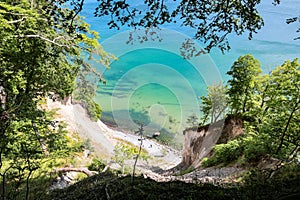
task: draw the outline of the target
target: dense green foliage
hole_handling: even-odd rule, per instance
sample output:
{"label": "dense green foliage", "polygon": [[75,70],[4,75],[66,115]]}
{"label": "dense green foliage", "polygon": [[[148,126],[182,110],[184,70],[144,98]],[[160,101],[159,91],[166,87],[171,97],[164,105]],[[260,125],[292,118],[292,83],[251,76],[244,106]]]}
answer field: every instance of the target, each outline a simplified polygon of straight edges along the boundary
{"label": "dense green foliage", "polygon": [[240,156],[242,155],[243,151],[242,152],[240,141],[236,140],[233,140],[225,144],[220,144],[215,146],[214,149],[215,153],[213,157],[209,159],[205,158],[204,160],[203,158],[203,166],[209,166],[216,165],[221,163],[223,164],[227,164],[234,160],[235,160]]}
{"label": "dense green foliage", "polygon": [[[71,94],[76,86],[76,78],[80,70],[100,76],[92,67],[85,64],[85,55],[91,56],[96,51],[99,55],[99,61],[107,67],[112,56],[104,52],[98,41],[97,33],[89,30],[89,26],[77,16],[73,10],[68,9],[59,2],[55,3],[43,0],[35,1],[22,0],[12,1],[0,1],[0,101],[0,173],[2,185],[1,190],[1,195],[4,199],[8,195],[17,195],[20,186],[25,182],[27,189],[26,200],[29,194],[29,180],[34,172],[41,167],[42,162],[62,156],[66,157],[71,150],[69,146],[65,129],[61,123],[55,125],[52,115],[44,109],[44,98],[51,93],[63,98]],[[15,183],[14,191],[6,192],[6,183]],[[99,114],[99,109],[96,105],[96,109]]]}
{"label": "dense green foliage", "polygon": [[229,87],[228,92],[229,100],[230,107],[232,112],[236,114],[241,112],[244,113],[250,111],[251,108],[253,108],[253,101],[254,89],[257,85],[257,81],[256,79],[261,72],[260,64],[258,60],[254,59],[253,55],[248,55],[243,56],[239,57],[237,61],[235,61],[230,71],[226,72],[229,76],[230,74],[232,78],[228,81]]}
{"label": "dense green foliage", "polygon": [[100,159],[95,159],[95,157],[92,161],[92,162],[88,167],[89,170],[93,171],[102,172],[102,171],[105,167],[107,164],[108,163],[104,160]]}
{"label": "dense green foliage", "polygon": [[[215,154],[212,158],[204,160],[204,165],[209,166],[221,163],[229,163],[242,157],[244,162],[256,162],[260,160],[262,156],[268,154],[284,161],[299,160],[300,134],[300,65],[297,59],[285,62],[280,66],[276,67],[269,75],[260,75],[259,62],[249,55],[239,57],[239,59],[233,64],[231,70],[227,73],[233,77],[228,81],[229,87],[227,94],[229,105],[228,112],[240,117],[244,120],[244,128],[245,134],[226,144],[219,144],[214,147]],[[203,104],[208,113],[212,112],[210,104]]]}

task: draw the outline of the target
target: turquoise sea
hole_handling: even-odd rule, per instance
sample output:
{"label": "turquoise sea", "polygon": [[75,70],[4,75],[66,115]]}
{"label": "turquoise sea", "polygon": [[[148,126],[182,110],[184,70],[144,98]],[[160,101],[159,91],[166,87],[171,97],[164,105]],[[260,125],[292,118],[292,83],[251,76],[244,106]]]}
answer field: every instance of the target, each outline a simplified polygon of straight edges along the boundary
{"label": "turquoise sea", "polygon": [[[97,18],[93,17],[93,12],[97,4],[97,0],[87,0],[82,14],[87,22],[91,24],[91,28],[99,32],[101,37],[101,42],[106,51],[110,52],[117,56],[118,60],[113,62],[109,70],[104,69],[101,65],[93,63],[96,68],[103,73],[107,82],[106,86],[101,84],[97,91],[96,101],[101,105],[103,111],[102,120],[111,123],[115,123],[119,128],[127,130],[137,130],[139,121],[145,124],[146,132],[151,133],[159,131],[180,136],[183,129],[187,126],[186,119],[193,114],[200,115],[199,110],[201,103],[199,97],[206,94],[206,87],[215,83],[227,81],[228,77],[226,73],[236,59],[240,56],[248,53],[260,60],[264,73],[268,72],[285,61],[300,57],[300,40],[293,40],[298,36],[296,31],[299,26],[299,22],[288,26],[284,19],[299,15],[300,5],[300,0],[283,1],[279,6],[273,6],[270,0],[266,0],[258,7],[265,21],[265,25],[251,41],[247,40],[247,35],[240,36],[230,35],[231,50],[223,55],[218,49],[213,49],[211,53],[185,60],[180,54],[180,45],[187,39],[192,39],[192,31],[185,27],[181,27],[177,24],[165,25],[160,31],[155,30],[162,41],[150,41],[142,43],[136,41],[132,44],[126,44],[132,32],[136,38],[143,32],[134,32],[126,27],[119,30],[110,30],[106,24],[108,19]],[[194,41],[199,49],[203,46],[200,42]]]}

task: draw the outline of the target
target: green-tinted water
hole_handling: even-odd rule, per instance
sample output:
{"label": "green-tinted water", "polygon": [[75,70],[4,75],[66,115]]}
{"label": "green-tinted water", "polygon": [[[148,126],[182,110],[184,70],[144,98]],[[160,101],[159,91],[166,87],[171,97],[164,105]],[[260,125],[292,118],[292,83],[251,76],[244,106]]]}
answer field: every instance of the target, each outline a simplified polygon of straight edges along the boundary
{"label": "green-tinted water", "polygon": [[[159,131],[163,128],[171,132],[176,133],[180,132],[186,126],[185,119],[194,113],[199,115],[199,97],[205,94],[206,90],[206,84],[198,68],[177,54],[160,49],[148,48],[130,51],[120,57],[117,61],[113,62],[111,66],[112,70],[105,70],[104,75],[107,80],[107,84],[98,90],[96,101],[101,105],[104,112],[103,119],[108,120],[108,116],[112,117],[117,125],[125,129],[136,129],[138,122],[145,123],[147,132],[154,132]],[[197,65],[203,68],[208,67],[210,63],[207,64],[207,59],[203,59],[203,62],[198,62]]]}

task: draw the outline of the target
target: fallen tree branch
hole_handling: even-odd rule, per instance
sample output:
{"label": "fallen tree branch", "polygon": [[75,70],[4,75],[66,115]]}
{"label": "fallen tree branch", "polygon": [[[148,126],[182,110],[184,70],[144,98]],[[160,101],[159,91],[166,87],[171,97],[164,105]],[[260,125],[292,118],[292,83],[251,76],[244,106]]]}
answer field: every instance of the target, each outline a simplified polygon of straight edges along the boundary
{"label": "fallen tree branch", "polygon": [[80,172],[85,174],[90,177],[91,176],[96,175],[94,174],[98,174],[99,173],[95,171],[91,171],[86,168],[73,168],[68,167],[64,168],[59,168],[55,169],[55,172]]}
{"label": "fallen tree branch", "polygon": [[106,171],[110,169],[111,163],[112,162],[109,162],[102,171],[101,173],[105,173]]}

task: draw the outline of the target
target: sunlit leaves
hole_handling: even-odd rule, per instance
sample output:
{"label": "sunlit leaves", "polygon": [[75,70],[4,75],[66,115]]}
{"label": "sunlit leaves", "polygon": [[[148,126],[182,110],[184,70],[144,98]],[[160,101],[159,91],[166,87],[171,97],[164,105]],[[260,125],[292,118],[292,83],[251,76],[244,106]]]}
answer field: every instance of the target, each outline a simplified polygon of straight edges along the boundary
{"label": "sunlit leaves", "polygon": [[219,84],[214,84],[210,86],[208,86],[207,92],[207,96],[202,96],[201,98],[202,102],[201,111],[203,114],[203,116],[201,120],[202,124],[206,123],[207,119],[210,119],[210,123],[212,123],[216,122],[216,121],[224,118],[226,113],[227,103],[228,98],[226,93],[227,89],[222,83],[217,83]]}
{"label": "sunlit leaves", "polygon": [[[285,161],[290,161],[299,157],[300,143],[300,66],[298,59],[284,62],[281,66],[276,67],[270,74],[260,75],[261,70],[259,67],[259,62],[250,55],[246,55],[239,58],[233,65],[231,70],[227,73],[233,77],[229,81],[228,97],[229,107],[234,114],[240,117],[244,120],[243,124],[245,133],[242,137],[228,143],[215,146],[215,156],[209,159],[204,159],[204,165],[213,165],[222,162],[227,163],[243,155],[243,160],[247,162],[257,162],[263,156],[267,154]],[[209,113],[212,106],[209,96],[202,98],[205,106],[201,109],[203,113]]]}
{"label": "sunlit leaves", "polygon": [[[75,90],[77,73],[82,69],[97,76],[97,81],[103,81],[102,77],[92,66],[84,65],[87,54],[93,60],[97,54],[97,61],[108,67],[113,56],[105,52],[98,41],[99,37],[97,33],[89,30],[89,25],[84,22],[69,9],[63,5],[67,1],[33,1],[21,0],[0,2],[0,73],[1,99],[5,99],[0,108],[0,174],[4,181],[6,173],[10,174],[11,181],[16,179],[13,175],[18,175],[20,179],[30,178],[32,172],[38,167],[41,159],[68,155],[68,140],[63,126],[59,124],[57,130],[50,126],[52,118],[42,107],[40,100],[51,92],[63,98],[71,94]],[[3,172],[2,167],[4,158],[11,166]],[[18,169],[22,169],[22,174],[15,174]],[[94,105],[96,112],[100,112],[98,107]],[[6,187],[4,182],[2,187]]]}
{"label": "sunlit leaves", "polygon": [[233,77],[228,81],[229,86],[228,93],[230,99],[229,101],[231,109],[233,113],[243,113],[247,111],[250,111],[253,106],[254,102],[254,90],[257,84],[257,77],[261,72],[260,64],[258,60],[256,60],[253,56],[248,54],[244,56],[240,56],[237,61],[235,61],[230,71],[226,72]]}
{"label": "sunlit leaves", "polygon": [[297,58],[293,62],[287,61],[282,65],[273,70],[269,77],[268,88],[265,92],[267,97],[264,104],[263,109],[266,113],[264,114],[264,118],[261,119],[262,123],[262,127],[263,131],[269,132],[269,134],[273,136],[273,141],[276,146],[276,149],[274,153],[279,154],[283,156],[289,154],[293,152],[293,149],[297,148],[300,144],[300,130],[299,126],[300,120],[300,66]]}

